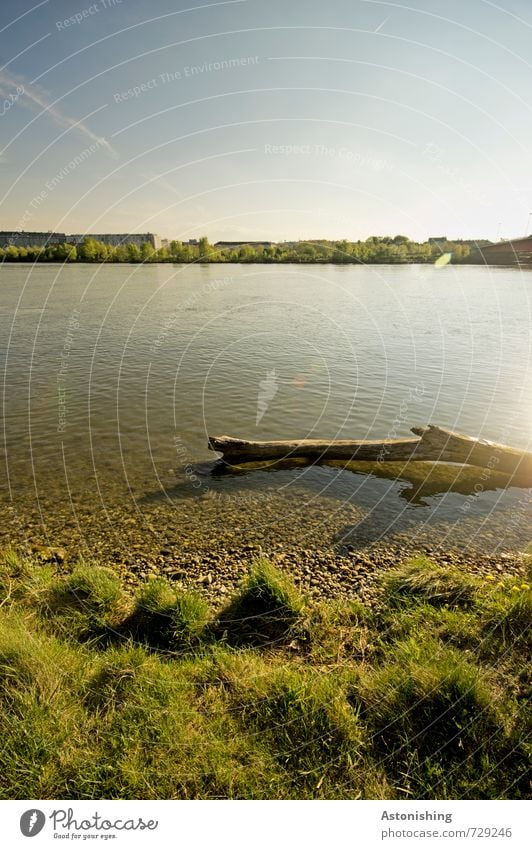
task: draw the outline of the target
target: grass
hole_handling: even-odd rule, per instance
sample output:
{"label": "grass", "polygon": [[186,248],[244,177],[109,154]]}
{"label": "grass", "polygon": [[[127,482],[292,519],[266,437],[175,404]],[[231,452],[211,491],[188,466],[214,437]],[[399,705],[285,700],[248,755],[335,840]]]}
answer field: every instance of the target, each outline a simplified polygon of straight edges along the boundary
{"label": "grass", "polygon": [[473,605],[479,586],[479,581],[464,573],[457,568],[438,566],[425,557],[420,557],[411,559],[405,566],[389,572],[385,580],[385,584],[388,591],[388,599],[390,604],[409,603],[412,598],[428,602],[433,606],[450,605],[457,607],[467,607]]}
{"label": "grass", "polygon": [[[45,583],[51,572],[37,565],[33,571],[36,599],[40,604],[43,617],[48,617],[60,627],[66,635],[75,636],[80,640],[101,640],[113,633],[113,629],[121,620],[127,605],[127,599],[122,591],[121,584],[117,576],[111,569],[90,563],[79,563],[67,577],[52,579],[48,588]],[[44,579],[44,588],[40,586]]]}
{"label": "grass", "polygon": [[176,651],[189,649],[200,643],[209,618],[209,608],[203,598],[194,592],[175,592],[171,584],[164,578],[152,578],[142,587],[136,598],[132,612],[123,622],[120,628],[121,635],[148,644],[150,647]]}
{"label": "grass", "polygon": [[[374,730],[374,745],[387,769],[411,796],[462,797],[497,796],[501,789],[519,782],[519,792],[526,794],[527,751],[520,744],[522,728],[511,721],[512,712],[505,700],[495,677],[480,669],[461,652],[441,646],[429,638],[422,644],[412,637],[396,647],[395,656],[378,669],[372,669],[363,675],[353,697],[362,706],[361,715]],[[503,764],[511,752],[511,762]]]}
{"label": "grass", "polygon": [[163,579],[150,579],[133,595],[124,589],[112,569],[83,562],[62,576],[52,567],[5,552],[0,558],[0,798],[270,798],[274,799],[415,798],[526,798],[529,794],[529,630],[532,599],[528,579],[479,580],[422,559],[410,560],[382,579],[382,601],[371,609],[355,601],[316,603],[300,595],[288,579],[263,560],[254,563],[241,589],[222,609],[212,610],[198,593],[178,591]]}
{"label": "grass", "polygon": [[220,638],[235,646],[250,645],[266,647],[290,640],[291,636],[295,636],[295,629],[299,622],[304,604],[303,600],[291,583],[266,560],[261,559],[256,562],[248,578],[235,598],[220,614],[217,625],[217,633]]}

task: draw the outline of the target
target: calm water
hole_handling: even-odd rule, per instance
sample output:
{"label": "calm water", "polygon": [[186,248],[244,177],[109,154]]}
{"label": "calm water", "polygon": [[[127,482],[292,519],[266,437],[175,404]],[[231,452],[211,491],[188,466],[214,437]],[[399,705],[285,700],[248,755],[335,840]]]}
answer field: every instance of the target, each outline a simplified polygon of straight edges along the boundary
{"label": "calm water", "polygon": [[264,541],[266,546],[289,541],[312,545],[366,545],[408,532],[416,538],[503,549],[521,547],[529,540],[531,491],[484,486],[470,498],[474,481],[455,480],[454,468],[445,487],[432,478],[419,493],[413,480],[382,479],[331,467],[254,472],[235,476],[186,476],[186,464],[213,458],[206,446],[208,434],[228,434],[250,438],[365,438],[406,435],[413,424],[429,422],[526,448],[532,448],[532,272],[485,268],[238,266],[1,266],[0,357],[3,369],[2,535],[32,542],[116,547],[131,545],[129,526],[142,530],[144,548],[172,540],[196,546]]}

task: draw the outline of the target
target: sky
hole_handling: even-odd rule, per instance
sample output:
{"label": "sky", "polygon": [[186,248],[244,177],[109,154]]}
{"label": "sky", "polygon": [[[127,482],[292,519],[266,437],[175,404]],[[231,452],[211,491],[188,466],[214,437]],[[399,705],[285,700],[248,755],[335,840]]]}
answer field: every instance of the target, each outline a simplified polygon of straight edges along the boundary
{"label": "sky", "polygon": [[499,239],[532,233],[532,9],[531,0],[411,0],[406,4],[384,0],[228,0],[224,2],[113,0],[41,0],[2,0],[0,15],[0,229],[49,230],[68,233],[149,232],[184,240],[207,234],[210,240],[365,239],[372,235]]}

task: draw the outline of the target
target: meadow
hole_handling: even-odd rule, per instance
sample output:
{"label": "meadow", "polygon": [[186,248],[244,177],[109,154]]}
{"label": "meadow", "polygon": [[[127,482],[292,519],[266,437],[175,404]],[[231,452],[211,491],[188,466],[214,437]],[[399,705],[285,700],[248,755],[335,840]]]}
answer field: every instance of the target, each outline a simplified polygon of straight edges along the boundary
{"label": "meadow", "polygon": [[527,776],[530,754],[527,707],[530,696],[529,632],[532,597],[529,584],[509,577],[484,581],[422,558],[411,559],[383,575],[380,598],[371,610],[355,600],[321,603],[302,597],[287,577],[263,560],[255,561],[237,595],[216,611],[196,592],[179,592],[165,579],[155,578],[127,592],[111,568],[84,561],[65,569],[22,557],[7,549],[0,560],[0,670],[1,798],[349,799],[526,798],[531,790]]}

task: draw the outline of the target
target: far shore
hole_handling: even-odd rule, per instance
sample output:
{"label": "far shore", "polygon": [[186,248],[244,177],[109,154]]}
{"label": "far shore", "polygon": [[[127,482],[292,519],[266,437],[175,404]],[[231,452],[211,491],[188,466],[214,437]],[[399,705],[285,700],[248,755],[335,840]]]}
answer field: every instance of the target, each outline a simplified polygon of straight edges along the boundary
{"label": "far shore", "polygon": [[452,262],[484,262],[479,250],[487,240],[464,240],[430,239],[424,242],[416,242],[403,235],[391,236],[373,236],[363,241],[331,240],[312,240],[292,242],[251,242],[210,244],[207,237],[182,242],[178,240],[166,241],[159,247],[159,242],[133,240],[129,242],[100,241],[88,236],[77,242],[47,242],[34,245],[17,243],[13,240],[0,247],[0,261],[13,262],[154,263],[245,263],[278,264],[282,263],[347,265],[354,264],[431,264],[442,266]]}
{"label": "far shore", "polygon": [[[394,262],[389,260],[366,262],[336,262],[332,260],[326,261],[316,260],[312,261],[288,260],[273,260],[263,261],[256,259],[250,261],[246,260],[232,260],[228,261],[216,260],[199,260],[181,261],[169,259],[139,260],[104,260],[98,261],[79,259],[74,261],[66,260],[38,260],[26,258],[22,259],[12,259],[5,257],[0,260],[0,265],[7,264],[11,265],[24,264],[68,265],[75,264],[91,265],[95,264],[116,265],[163,265],[168,264],[181,265],[289,265],[352,266],[365,267],[371,265],[402,266],[433,265],[432,261],[416,260],[411,260],[403,262]],[[498,263],[494,267],[481,261],[455,262],[451,261],[445,264],[458,265],[469,265],[479,267],[491,267],[522,268],[526,266],[514,264],[503,265]],[[532,265],[525,267],[532,268]]]}

